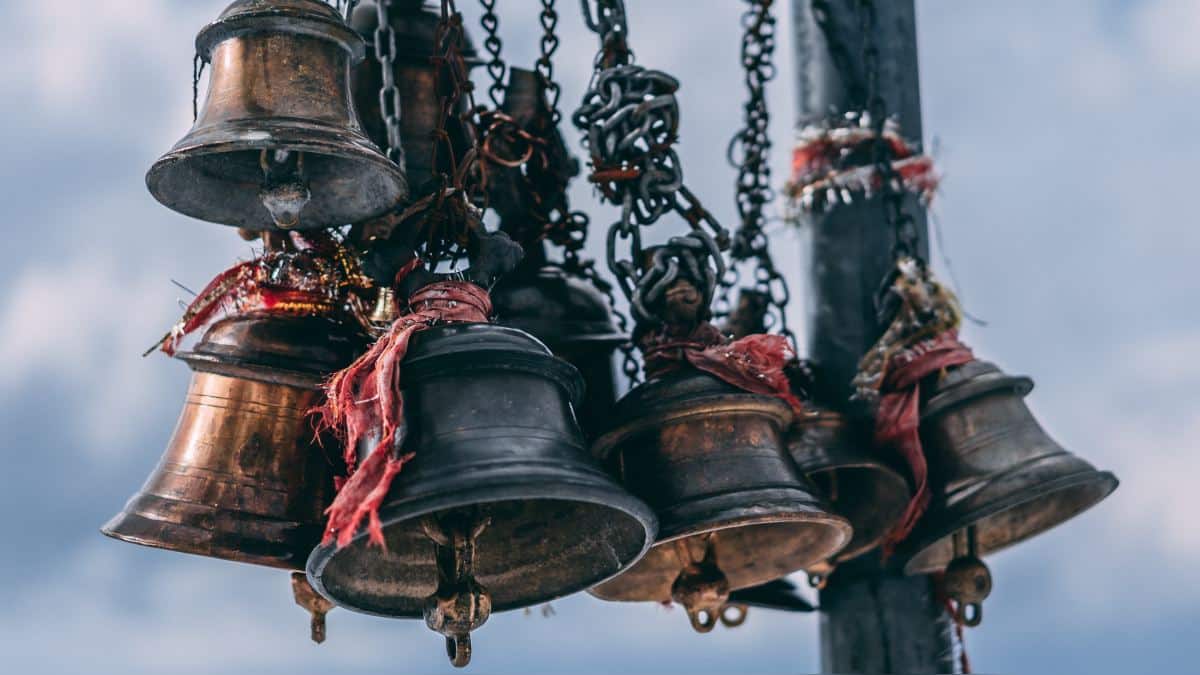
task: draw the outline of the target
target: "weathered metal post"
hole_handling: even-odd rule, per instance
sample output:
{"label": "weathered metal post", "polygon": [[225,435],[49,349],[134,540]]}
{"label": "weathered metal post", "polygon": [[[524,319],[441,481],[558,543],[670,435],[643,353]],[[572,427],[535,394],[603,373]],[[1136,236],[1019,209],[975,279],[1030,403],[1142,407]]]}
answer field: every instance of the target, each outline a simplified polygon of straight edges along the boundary
{"label": "weathered metal post", "polygon": [[[898,572],[884,570],[876,554],[840,566],[821,593],[821,653],[823,673],[955,673],[953,623],[937,598],[930,577],[906,577]],[[825,386],[814,394],[823,405],[845,410],[858,360],[882,333],[874,304],[874,294],[891,265],[895,233],[888,227],[879,199],[858,200],[849,205],[842,204],[809,218],[811,242],[808,354]],[[864,110],[867,102],[860,0],[792,0],[799,83],[799,125],[815,122],[829,115]],[[920,141],[922,135],[914,9],[914,0],[890,0],[874,3],[875,44],[879,51],[878,85],[889,113],[897,117],[905,138]],[[924,209],[914,197],[905,206],[915,221],[923,256],[929,247]]]}

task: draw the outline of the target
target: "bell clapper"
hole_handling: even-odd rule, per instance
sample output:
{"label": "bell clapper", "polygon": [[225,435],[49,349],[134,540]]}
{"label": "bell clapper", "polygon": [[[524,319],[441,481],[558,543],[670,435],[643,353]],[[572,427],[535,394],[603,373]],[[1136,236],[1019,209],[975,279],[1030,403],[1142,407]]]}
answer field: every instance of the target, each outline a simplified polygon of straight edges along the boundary
{"label": "bell clapper", "polygon": [[272,150],[263,149],[260,156],[260,164],[265,179],[259,194],[260,201],[270,214],[276,226],[282,229],[290,229],[299,226],[300,214],[311,199],[311,193],[304,178],[304,153],[280,149]]}
{"label": "bell clapper", "polygon": [[326,614],[334,608],[334,604],[319,594],[309,583],[304,573],[298,571],[291,574],[291,583],[294,597],[296,604],[308,611],[311,617],[310,626],[310,633],[313,643],[322,644],[326,638]]}
{"label": "bell clapper", "polygon": [[440,518],[430,516],[422,524],[425,533],[434,544],[437,567],[437,591],[425,600],[424,617],[428,628],[445,636],[447,655],[453,666],[461,668],[469,664],[472,651],[470,633],[487,621],[491,611],[491,598],[489,592],[474,578],[473,571],[477,539],[490,523],[490,518],[484,518],[473,512],[456,512]]}
{"label": "bell clapper", "polygon": [[946,595],[955,603],[954,617],[957,623],[971,627],[978,626],[982,621],[982,603],[989,595],[992,589],[992,579],[989,568],[977,555],[976,531],[974,525],[954,533],[953,542],[956,557],[947,565],[943,577],[943,585]]}
{"label": "bell clapper", "polygon": [[[683,568],[672,585],[671,594],[672,600],[684,606],[692,626],[697,632],[708,633],[723,619],[730,591],[728,580],[718,566],[714,542],[715,532],[703,536],[705,548],[703,559],[697,561],[692,554],[687,537],[675,541],[675,552]],[[743,610],[741,620],[745,618]]]}

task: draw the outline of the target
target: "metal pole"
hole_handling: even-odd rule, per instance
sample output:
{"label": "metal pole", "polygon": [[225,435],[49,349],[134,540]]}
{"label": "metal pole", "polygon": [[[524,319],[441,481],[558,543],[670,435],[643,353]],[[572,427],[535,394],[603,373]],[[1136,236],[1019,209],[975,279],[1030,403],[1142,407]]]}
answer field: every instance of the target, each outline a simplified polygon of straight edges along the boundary
{"label": "metal pole", "polygon": [[[844,564],[831,576],[821,594],[821,656],[823,673],[955,673],[953,622],[936,598],[931,577],[908,577],[883,567],[877,554]],[[879,200],[859,200],[810,217],[811,244],[808,355],[813,362],[823,389],[812,393],[821,404],[853,414],[847,405],[851,382],[860,358],[882,333],[872,298],[892,263],[891,251],[895,235],[886,225]],[[858,0],[792,0],[799,80],[799,123],[803,125],[830,115],[865,110],[862,36]],[[922,133],[916,45],[914,0],[876,0],[875,43],[879,50],[879,86],[890,114],[897,116],[903,136],[919,142]],[[915,219],[923,255],[927,255],[928,233],[924,210],[914,196],[905,206]],[[837,42],[836,55],[815,17],[823,12],[823,24]],[[870,425],[869,419],[858,419],[857,424]]]}

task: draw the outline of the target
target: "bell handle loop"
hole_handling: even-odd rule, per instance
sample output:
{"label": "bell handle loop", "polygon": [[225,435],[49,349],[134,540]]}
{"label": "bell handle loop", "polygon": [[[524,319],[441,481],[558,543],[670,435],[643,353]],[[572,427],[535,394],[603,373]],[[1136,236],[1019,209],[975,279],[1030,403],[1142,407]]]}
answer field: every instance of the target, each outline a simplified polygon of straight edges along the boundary
{"label": "bell handle loop", "polygon": [[694,630],[699,633],[704,634],[711,632],[718,623],[721,612],[703,608],[697,609],[692,609],[688,608],[687,612],[690,622]]}
{"label": "bell handle loop", "polygon": [[955,620],[962,625],[973,628],[979,626],[982,622],[983,615],[982,604],[978,602],[966,603],[959,602],[955,614]]}
{"label": "bell handle loop", "polygon": [[719,612],[720,622],[727,628],[735,628],[744,624],[748,616],[748,606],[740,603],[731,603],[723,606]]}
{"label": "bell handle loop", "polygon": [[809,573],[807,576],[809,586],[814,589],[818,590],[822,590],[828,585],[828,579],[827,575],[820,573]]}
{"label": "bell handle loop", "polygon": [[470,663],[472,653],[471,638],[469,634],[458,634],[460,635],[448,636],[445,639],[447,655],[452,665],[456,668],[462,668],[466,666]]}

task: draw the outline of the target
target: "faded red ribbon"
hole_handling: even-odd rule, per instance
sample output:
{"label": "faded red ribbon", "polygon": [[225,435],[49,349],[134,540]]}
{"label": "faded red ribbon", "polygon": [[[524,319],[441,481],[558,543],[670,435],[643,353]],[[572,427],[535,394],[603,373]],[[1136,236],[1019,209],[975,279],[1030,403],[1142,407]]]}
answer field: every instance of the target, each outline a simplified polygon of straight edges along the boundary
{"label": "faded red ribbon", "polygon": [[892,357],[887,374],[882,384],[874,437],[875,445],[894,448],[909,466],[914,483],[914,493],[902,517],[885,537],[882,545],[884,557],[890,556],[898,545],[906,539],[928,507],[931,496],[928,480],[927,462],[919,435],[920,415],[920,382],[927,377],[947,367],[965,364],[974,358],[972,351],[959,341],[956,330],[950,330],[924,341]]}
{"label": "faded red ribbon", "polygon": [[783,368],[796,357],[789,341],[781,335],[753,334],[731,342],[711,323],[705,322],[686,335],[673,335],[670,327],[645,335],[640,342],[645,356],[647,377],[655,377],[677,370],[686,363],[740,389],[750,392],[778,397],[786,402],[798,414],[804,407],[793,391]]}
{"label": "faded red ribbon", "polygon": [[[352,540],[363,519],[367,517],[370,542],[385,546],[378,511],[387,494],[393,479],[413,454],[400,454],[399,449],[404,439],[404,423],[400,368],[413,335],[435,325],[451,323],[486,323],[492,311],[490,297],[484,289],[466,281],[440,281],[428,285],[413,294],[406,310],[368,351],[348,367],[334,374],[325,386],[326,400],[319,410],[319,430],[331,429],[344,443],[344,455],[349,477],[342,483],[332,504],[326,511],[328,518],[322,542],[324,546],[336,538],[337,546],[344,546]],[[374,434],[381,435],[363,464],[356,467],[358,442]]]}

